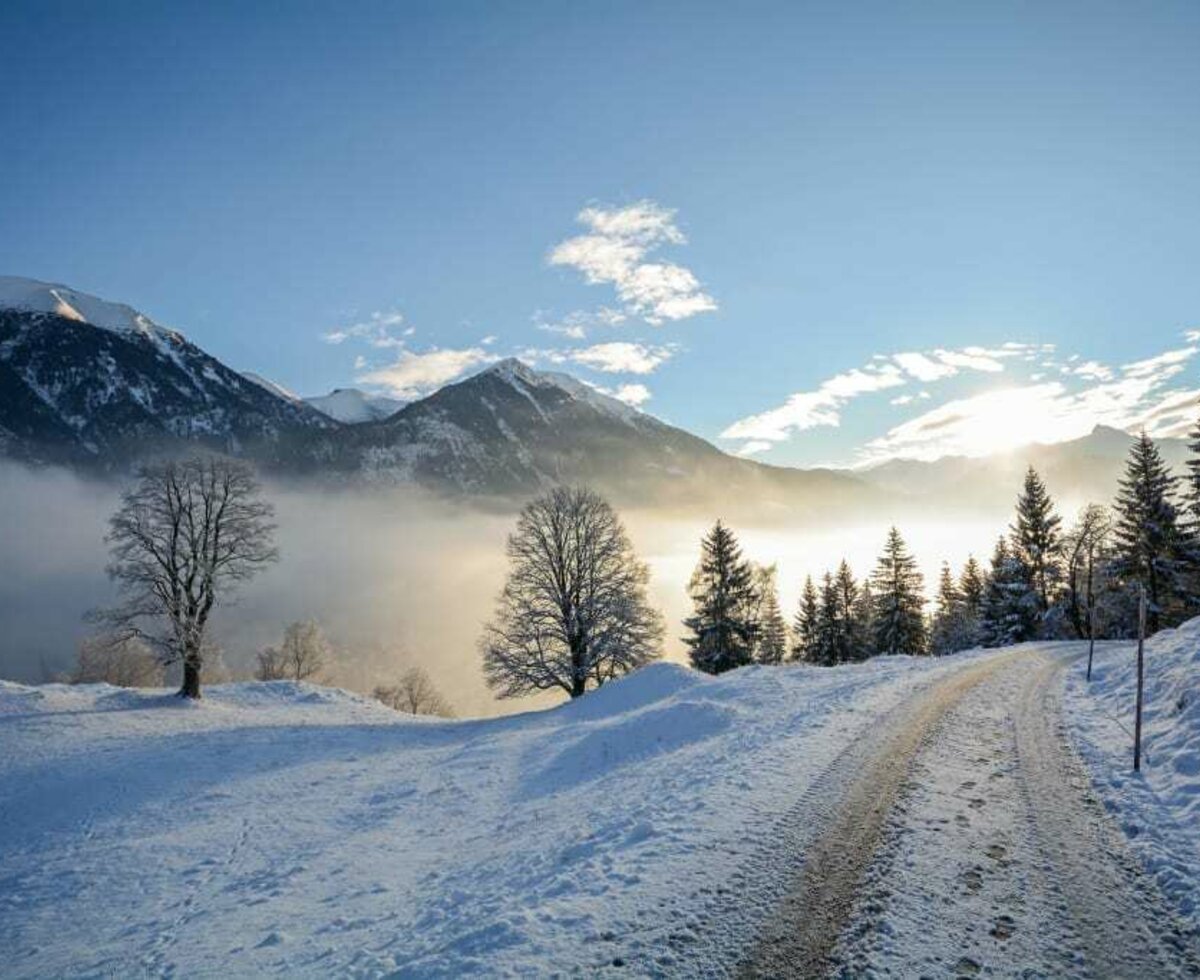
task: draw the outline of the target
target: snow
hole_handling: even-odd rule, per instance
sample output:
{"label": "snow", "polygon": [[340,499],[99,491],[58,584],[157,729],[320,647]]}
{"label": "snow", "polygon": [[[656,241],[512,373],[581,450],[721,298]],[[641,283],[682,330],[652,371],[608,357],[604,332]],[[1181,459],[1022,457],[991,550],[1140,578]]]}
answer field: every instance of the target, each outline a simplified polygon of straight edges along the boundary
{"label": "snow", "polygon": [[260,375],[253,372],[242,372],[242,377],[279,398],[292,403],[299,403],[302,399],[285,387]]}
{"label": "snow", "polygon": [[1142,771],[1135,774],[1132,765],[1136,671],[1136,646],[1128,643],[1098,644],[1091,683],[1086,682],[1083,661],[1074,669],[1067,683],[1066,708],[1075,745],[1090,770],[1097,793],[1162,891],[1174,900],[1180,912],[1200,926],[1200,897],[1196,884],[1200,879],[1200,621],[1200,617],[1154,635],[1146,642]]}
{"label": "snow", "polygon": [[645,417],[639,410],[626,403],[599,391],[594,387],[567,374],[559,372],[535,370],[517,358],[506,358],[480,373],[497,377],[509,384],[529,399],[540,414],[544,413],[533,392],[540,388],[557,388],[573,398],[608,416],[629,424]]}
{"label": "snow", "polygon": [[54,314],[119,333],[135,333],[144,335],[159,342],[178,337],[177,332],[161,326],[135,309],[126,305],[107,301],[64,285],[20,277],[0,276],[0,308],[13,309]]}
{"label": "snow", "polygon": [[338,388],[326,395],[311,397],[304,399],[308,404],[332,419],[346,423],[356,423],[380,420],[392,415],[402,407],[404,403],[398,400],[379,395],[370,394],[357,389],[347,388]]}
{"label": "snow", "polygon": [[[795,666],[746,668],[714,679],[669,663],[656,664],[559,708],[496,719],[453,721],[408,718],[353,694],[301,684],[255,683],[212,687],[201,704],[182,703],[165,692],[133,692],[103,686],[0,686],[0,937],[6,976],[216,974],[502,976],[602,971],[619,963],[631,975],[719,973],[730,970],[780,896],[729,899],[759,857],[777,852],[780,814],[826,805],[813,784],[847,745],[864,736],[886,711],[931,681],[991,652],[937,660],[898,657],[834,669]],[[714,916],[732,928],[707,928]]]}

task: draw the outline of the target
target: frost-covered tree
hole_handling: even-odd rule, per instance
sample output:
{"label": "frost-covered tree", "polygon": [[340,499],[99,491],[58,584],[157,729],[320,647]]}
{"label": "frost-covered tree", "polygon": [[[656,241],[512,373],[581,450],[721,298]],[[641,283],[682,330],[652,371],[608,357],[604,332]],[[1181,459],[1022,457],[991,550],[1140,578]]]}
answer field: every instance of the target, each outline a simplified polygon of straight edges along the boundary
{"label": "frost-covered tree", "polygon": [[793,636],[792,659],[798,661],[814,661],[816,657],[816,641],[820,614],[819,597],[811,576],[806,577],[794,623]]}
{"label": "frost-covered tree", "polygon": [[958,592],[968,613],[977,618],[981,613],[986,587],[986,577],[974,556],[969,555],[958,581]]}
{"label": "frost-covered tree", "polygon": [[924,653],[926,649],[926,632],[923,611],[923,579],[898,530],[892,526],[872,577],[872,588],[874,595],[874,646],[877,653],[885,655],[907,654],[912,655]]}
{"label": "frost-covered tree", "polygon": [[258,680],[268,681],[275,680],[315,681],[331,660],[332,649],[322,629],[316,621],[312,619],[290,623],[286,628],[280,646],[266,648],[257,655],[258,663],[255,675]]}
{"label": "frost-covered tree", "polygon": [[752,662],[758,631],[756,615],[759,599],[753,567],[743,557],[735,535],[719,520],[701,542],[701,559],[690,581],[689,592],[695,612],[683,622],[691,635],[684,637],[693,667],[708,673],[718,674]]}
{"label": "frost-covered tree", "polygon": [[1028,571],[1030,586],[1035,592],[1039,612],[1044,619],[1053,604],[1060,577],[1061,539],[1061,519],[1055,511],[1054,505],[1044,483],[1031,465],[1027,470],[1022,491],[1016,504],[1016,520],[1011,530],[1013,550]]}
{"label": "frost-covered tree", "polygon": [[1037,596],[1030,584],[1031,576],[1020,556],[1002,535],[998,540],[993,554],[983,606],[980,628],[981,640],[986,647],[998,647],[1026,641],[1035,636],[1040,619]]}
{"label": "frost-covered tree", "polygon": [[448,701],[441,695],[424,669],[418,666],[413,666],[404,671],[395,685],[382,685],[374,688],[373,697],[396,711],[416,715],[428,715],[452,718],[454,713]]}
{"label": "frost-covered tree", "polygon": [[493,616],[480,641],[486,682],[502,698],[522,696],[538,691],[560,689],[572,698],[659,657],[663,622],[647,601],[648,566],[637,559],[627,533],[609,503],[587,488],[558,488],[526,505],[506,545],[510,571]]}
{"label": "frost-covered tree", "polygon": [[755,661],[765,664],[780,664],[788,653],[788,636],[787,625],[781,612],[776,581],[777,569],[775,565],[755,567],[755,581],[758,598],[756,617],[758,628],[756,639]]}
{"label": "frost-covered tree", "polygon": [[952,574],[948,563],[943,562],[940,573],[936,604],[930,632],[930,652],[941,657],[967,648],[970,644],[966,605]]}
{"label": "frost-covered tree", "polygon": [[1132,445],[1115,504],[1116,520],[1112,535],[1113,557],[1111,568],[1118,580],[1129,586],[1141,585],[1147,592],[1147,632],[1154,632],[1183,618],[1188,598],[1187,578],[1194,553],[1193,545],[1180,517],[1175,501],[1177,478],[1171,474],[1153,441],[1144,432]]}
{"label": "frost-covered tree", "polygon": [[123,493],[120,506],[110,520],[108,575],[116,582],[125,602],[120,606],[93,614],[119,639],[141,639],[153,649],[163,664],[182,663],[181,697],[200,698],[208,626],[213,609],[243,583],[276,559],[272,505],[263,501],[252,470],[243,463],[210,455],[143,465],[135,485]]}
{"label": "frost-covered tree", "polygon": [[1190,457],[1187,462],[1188,473],[1186,498],[1191,521],[1191,532],[1193,539],[1200,539],[1200,422],[1199,420],[1189,436]]}
{"label": "frost-covered tree", "polygon": [[1104,627],[1098,622],[1099,598],[1107,590],[1108,580],[1105,570],[1109,561],[1112,526],[1111,514],[1107,508],[1091,503],[1082,510],[1075,524],[1064,537],[1064,555],[1066,563],[1066,617],[1077,638],[1089,639],[1102,633]]}
{"label": "frost-covered tree", "polygon": [[114,686],[134,688],[163,686],[164,681],[164,668],[149,646],[137,639],[100,635],[87,638],[80,643],[76,665],[69,677],[71,684],[106,683]]}

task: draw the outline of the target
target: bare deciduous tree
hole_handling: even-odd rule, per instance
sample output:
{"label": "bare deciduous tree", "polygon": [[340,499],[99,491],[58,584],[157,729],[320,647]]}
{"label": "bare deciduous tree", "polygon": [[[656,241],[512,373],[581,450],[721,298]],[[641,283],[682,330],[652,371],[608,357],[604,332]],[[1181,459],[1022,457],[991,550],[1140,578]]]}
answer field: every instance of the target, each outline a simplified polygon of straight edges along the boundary
{"label": "bare deciduous tree", "polygon": [[281,646],[267,648],[257,654],[258,664],[255,677],[260,680],[314,680],[324,670],[331,656],[331,647],[320,626],[315,620],[296,621],[286,627]]}
{"label": "bare deciduous tree", "polygon": [[637,560],[623,526],[610,505],[590,489],[558,488],[529,504],[520,515],[515,532],[508,539],[509,576],[491,623],[487,625],[481,643],[486,681],[503,698],[558,688],[573,697],[658,657],[663,629],[660,615],[647,604],[648,566]]}
{"label": "bare deciduous tree", "polygon": [[207,628],[213,608],[236,588],[278,557],[273,544],[272,506],[260,499],[260,489],[251,469],[241,462],[218,457],[200,456],[188,459],[150,464],[140,468],[138,482],[123,494],[120,507],[110,520],[111,561],[107,570],[124,597],[123,605],[94,614],[120,638],[144,640],[157,654],[162,664],[181,663],[183,675],[180,697],[199,698]]}
{"label": "bare deciduous tree", "polygon": [[416,715],[431,715],[443,717],[453,717],[453,711],[449,704],[436,688],[426,672],[420,667],[413,666],[404,672],[395,686],[377,686],[372,693],[374,697],[394,710]]}
{"label": "bare deciduous tree", "polygon": [[161,687],[164,681],[164,668],[149,647],[138,639],[106,635],[88,637],[80,643],[76,665],[70,676],[70,682],[76,684],[105,683],[121,687]]}

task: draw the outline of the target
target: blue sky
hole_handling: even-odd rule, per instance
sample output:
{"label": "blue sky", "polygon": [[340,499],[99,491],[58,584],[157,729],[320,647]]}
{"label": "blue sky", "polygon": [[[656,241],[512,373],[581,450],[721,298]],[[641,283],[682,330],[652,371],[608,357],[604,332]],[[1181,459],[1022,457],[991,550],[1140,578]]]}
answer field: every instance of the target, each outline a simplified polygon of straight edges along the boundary
{"label": "blue sky", "polygon": [[355,383],[412,395],[497,356],[518,353],[545,367],[558,364],[722,445],[772,462],[805,464],[1000,448],[1031,438],[1068,438],[1097,421],[1176,432],[1196,410],[1195,330],[1200,324],[1200,4],[793,4],[537,3],[235,4],[7,3],[0,8],[5,57],[0,67],[0,273],[53,280],[138,306],[227,361],[308,395]]}

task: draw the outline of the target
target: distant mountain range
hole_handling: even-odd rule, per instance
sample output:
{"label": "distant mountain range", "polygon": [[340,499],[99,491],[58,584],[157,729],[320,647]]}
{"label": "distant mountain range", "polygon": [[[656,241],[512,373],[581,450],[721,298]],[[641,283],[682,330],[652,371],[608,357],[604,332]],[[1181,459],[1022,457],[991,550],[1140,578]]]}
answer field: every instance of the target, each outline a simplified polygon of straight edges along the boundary
{"label": "distant mountain range", "polygon": [[[326,480],[417,484],[440,493],[515,500],[560,482],[588,482],[626,504],[694,505],[760,519],[843,515],[900,502],[919,508],[953,502],[968,509],[1012,501],[1026,464],[1037,465],[1056,494],[1102,500],[1111,495],[1131,437],[1103,427],[1082,440],[981,459],[947,458],[932,463],[893,461],[861,472],[775,467],[728,455],[704,440],[608,397],[566,374],[536,371],[512,358],[409,404],[347,388],[307,400],[260,376],[232,370],[172,330],[125,305],[110,303],[65,286],[0,276],[0,455],[33,463],[56,463],[99,472],[123,472],[140,459],[197,445],[253,460],[273,473]],[[1182,440],[1164,440],[1164,450],[1174,463],[1186,453]]]}

